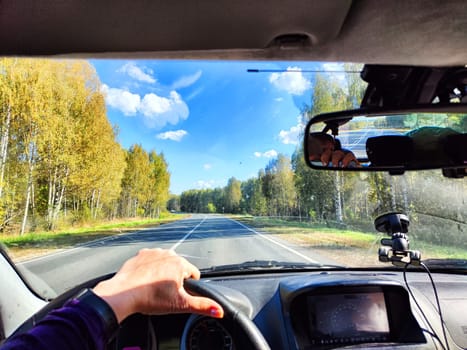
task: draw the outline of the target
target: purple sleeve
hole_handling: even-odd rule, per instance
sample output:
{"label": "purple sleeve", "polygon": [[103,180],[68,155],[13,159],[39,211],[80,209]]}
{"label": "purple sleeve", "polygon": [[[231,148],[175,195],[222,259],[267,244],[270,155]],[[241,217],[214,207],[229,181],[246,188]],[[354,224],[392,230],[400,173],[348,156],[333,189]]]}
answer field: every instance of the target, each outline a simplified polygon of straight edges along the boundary
{"label": "purple sleeve", "polygon": [[17,349],[38,350],[64,349],[65,350],[99,350],[104,348],[108,340],[105,335],[103,322],[98,313],[88,306],[81,304],[76,300],[72,300],[59,309],[52,311],[42,320],[28,332],[14,337],[8,340],[0,349],[1,350]]}

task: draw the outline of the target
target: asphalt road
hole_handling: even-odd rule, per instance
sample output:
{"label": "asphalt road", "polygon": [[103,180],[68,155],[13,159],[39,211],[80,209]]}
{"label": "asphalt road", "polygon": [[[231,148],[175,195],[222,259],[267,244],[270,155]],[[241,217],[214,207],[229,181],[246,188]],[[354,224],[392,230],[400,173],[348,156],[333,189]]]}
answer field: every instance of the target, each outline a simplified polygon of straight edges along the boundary
{"label": "asphalt road", "polygon": [[366,147],[366,142],[368,138],[386,135],[401,135],[401,131],[394,129],[365,129],[363,130],[348,130],[339,131],[338,139],[340,140],[343,148],[350,150],[355,154],[357,158],[367,158]]}
{"label": "asphalt road", "polygon": [[224,217],[212,215],[196,215],[191,218],[160,226],[91,242],[85,245],[27,261],[21,265],[42,279],[58,294],[82,282],[117,270],[125,260],[133,256],[142,248],[158,248],[172,249],[187,259],[200,269],[217,265],[234,264],[254,260],[272,260],[298,262],[319,262],[312,257],[310,252],[263,233],[258,232],[238,222]]}

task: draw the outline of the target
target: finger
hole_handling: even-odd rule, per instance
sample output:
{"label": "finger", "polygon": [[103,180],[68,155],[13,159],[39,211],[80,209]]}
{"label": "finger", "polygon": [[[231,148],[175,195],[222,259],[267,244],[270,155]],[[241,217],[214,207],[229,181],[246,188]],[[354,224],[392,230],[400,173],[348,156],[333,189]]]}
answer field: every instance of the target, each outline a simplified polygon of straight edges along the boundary
{"label": "finger", "polygon": [[339,162],[344,158],[344,153],[341,151],[334,151],[332,155],[332,163],[333,167],[337,167],[339,166]]}
{"label": "finger", "polygon": [[184,269],[186,273],[187,276],[184,276],[184,279],[191,278],[198,280],[200,279],[200,273],[199,269],[188,261],[189,260],[184,259]]}
{"label": "finger", "polygon": [[342,162],[343,163],[343,167],[347,167],[352,162],[354,162],[356,167],[361,167],[361,165],[359,161],[357,159],[353,153],[347,153]]}
{"label": "finger", "polygon": [[332,152],[331,150],[327,150],[323,152],[321,156],[321,161],[324,166],[327,166],[331,158]]}
{"label": "finger", "polygon": [[219,318],[224,318],[224,311],[222,307],[218,303],[211,299],[205,297],[193,296],[187,293],[186,293],[185,297],[189,308],[188,312],[195,313],[212,317]]}
{"label": "finger", "polygon": [[342,166],[347,168],[351,161],[357,161],[352,153],[347,153],[342,160]]}

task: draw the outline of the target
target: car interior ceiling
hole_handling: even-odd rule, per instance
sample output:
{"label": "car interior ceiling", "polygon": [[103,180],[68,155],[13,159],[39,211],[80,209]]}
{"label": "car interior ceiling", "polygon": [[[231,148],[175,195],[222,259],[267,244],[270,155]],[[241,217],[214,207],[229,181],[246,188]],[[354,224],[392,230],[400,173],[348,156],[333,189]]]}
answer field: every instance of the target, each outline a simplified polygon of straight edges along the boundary
{"label": "car interior ceiling", "polygon": [[[458,10],[464,6],[463,0],[443,1],[442,6],[436,1],[391,1],[383,2],[367,0],[356,1],[298,0],[284,2],[279,0],[253,2],[220,0],[198,2],[174,1],[128,2],[123,0],[91,2],[73,1],[59,2],[52,0],[38,2],[28,1],[2,0],[0,4],[0,54],[33,56],[62,55],[74,57],[210,59],[343,61],[372,63],[441,66],[465,65],[467,54],[462,44],[467,41],[467,12]],[[178,19],[183,13],[183,20]]]}

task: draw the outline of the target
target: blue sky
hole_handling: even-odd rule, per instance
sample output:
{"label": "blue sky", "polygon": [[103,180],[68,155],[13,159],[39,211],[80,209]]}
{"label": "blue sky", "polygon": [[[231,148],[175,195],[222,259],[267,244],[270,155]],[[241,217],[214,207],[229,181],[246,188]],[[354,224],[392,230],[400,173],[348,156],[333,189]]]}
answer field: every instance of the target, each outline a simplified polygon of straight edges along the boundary
{"label": "blue sky", "polygon": [[[224,187],[231,176],[244,180],[254,176],[279,152],[290,156],[294,152],[298,139],[298,130],[304,128],[300,123],[300,109],[305,103],[310,105],[313,81],[313,74],[299,71],[315,69],[341,69],[340,65],[314,63],[288,62],[273,63],[269,62],[155,61],[92,60],[91,63],[95,68],[102,83],[102,89],[106,96],[107,111],[110,122],[118,126],[120,142],[125,149],[136,143],[140,144],[148,151],[154,149],[165,154],[171,174],[171,192],[177,194],[192,188],[205,188]],[[286,72],[248,73],[247,69],[278,69]],[[287,72],[291,68],[296,72]]]}

